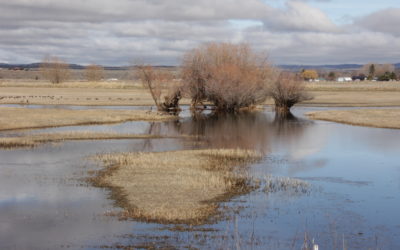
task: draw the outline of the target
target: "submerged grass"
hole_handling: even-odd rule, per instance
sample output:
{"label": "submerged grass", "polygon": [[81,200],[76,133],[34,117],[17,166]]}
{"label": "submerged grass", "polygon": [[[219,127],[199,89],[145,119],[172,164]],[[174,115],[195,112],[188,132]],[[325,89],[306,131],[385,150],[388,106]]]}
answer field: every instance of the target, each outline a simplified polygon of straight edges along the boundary
{"label": "submerged grass", "polygon": [[307,113],[307,116],[313,119],[330,121],[348,124],[373,127],[386,128],[400,129],[400,109],[353,109],[355,110],[320,111]]}
{"label": "submerged grass", "polygon": [[77,125],[103,124],[139,120],[146,121],[159,121],[176,119],[176,117],[164,113],[141,110],[103,110],[99,109],[93,110],[80,110],[58,109],[38,109],[16,108],[0,108],[0,130],[26,129]]}
{"label": "submerged grass", "polygon": [[233,167],[260,159],[260,155],[254,151],[242,150],[214,149],[216,150],[191,150],[151,153],[130,153],[97,155],[95,159],[102,162],[106,168],[90,180],[95,186],[110,188],[112,198],[116,201],[117,205],[126,209],[122,217],[157,223],[173,223],[200,224],[205,222],[213,215],[217,214],[217,201],[225,200],[235,195],[245,193],[254,188],[247,177],[234,173]]}
{"label": "submerged grass", "polygon": [[307,182],[302,180],[288,177],[269,176],[265,176],[265,185],[263,189],[264,192],[267,193],[284,192],[292,194],[306,194],[310,192],[311,185]]}

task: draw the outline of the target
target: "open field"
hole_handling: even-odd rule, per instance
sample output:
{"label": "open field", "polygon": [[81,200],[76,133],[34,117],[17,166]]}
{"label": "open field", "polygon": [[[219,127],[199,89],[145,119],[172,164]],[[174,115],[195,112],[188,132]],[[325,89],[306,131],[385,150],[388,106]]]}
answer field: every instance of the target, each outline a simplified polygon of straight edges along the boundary
{"label": "open field", "polygon": [[307,82],[305,85],[306,89],[310,91],[400,91],[400,81],[384,82],[369,81],[357,82],[340,82],[328,81],[326,82]]}
{"label": "open field", "polygon": [[[138,83],[120,81],[114,82],[101,82],[97,83],[89,82],[70,82],[57,85],[44,82],[14,81],[3,81],[0,85],[0,104],[31,104],[54,105],[77,105],[100,106],[107,105],[111,106],[124,105],[141,105],[146,106],[154,104],[149,93]],[[314,100],[306,101],[298,105],[325,106],[400,106],[400,82],[360,82],[348,83],[322,82],[320,83],[306,83],[306,89],[314,96]],[[180,104],[189,104],[190,100],[186,99],[182,99]],[[273,100],[267,100],[266,104],[271,105]]]}
{"label": "open field", "polygon": [[360,109],[358,110],[352,110],[330,111],[322,111],[312,112],[307,114],[311,119],[324,120],[356,125],[374,127],[387,128],[391,128],[400,129],[400,110],[396,109]]}
{"label": "open field", "polygon": [[[104,133],[85,131],[80,132],[66,132],[58,133],[36,134],[24,136],[16,137],[0,137],[0,148],[12,149],[22,147],[34,147],[40,144],[51,142],[59,142],[71,140],[102,140],[139,139],[148,139],[171,138],[176,138],[178,137],[143,134],[131,134],[109,133]],[[183,138],[186,136],[179,136],[179,138]]]}
{"label": "open field", "polygon": [[152,153],[130,153],[97,155],[95,159],[102,162],[106,168],[96,177],[91,180],[96,186],[111,188],[112,192],[112,198],[122,207],[126,209],[124,216],[146,221],[152,221],[164,223],[180,223],[197,224],[203,222],[217,212],[217,206],[213,201],[224,199],[236,194],[244,193],[251,188],[245,177],[240,177],[232,173],[233,167],[259,159],[261,156],[253,151],[220,149],[218,150],[194,150]]}
{"label": "open field", "polygon": [[396,106],[400,106],[400,92],[392,91],[370,91],[372,90],[364,91],[346,91],[313,91],[309,92],[314,96],[314,99],[300,103],[297,105],[332,107],[373,107]]}
{"label": "open field", "polygon": [[0,82],[0,87],[11,87],[42,88],[90,88],[121,89],[138,89],[142,88],[142,84],[138,81],[102,81],[98,82],[80,81],[72,81],[55,84],[47,81],[18,80],[4,80]]}
{"label": "open field", "polygon": [[57,109],[37,109],[15,108],[10,108],[0,108],[0,130],[26,129],[52,127],[62,126],[81,125],[101,124],[140,120],[147,121],[160,121],[172,119],[176,119],[176,117],[156,112],[152,112],[141,110],[79,110]]}
{"label": "open field", "polygon": [[[104,88],[97,85],[93,85],[88,84],[80,85],[76,83],[79,87],[34,87],[0,87],[0,104],[28,104],[51,105],[70,105],[105,106],[127,106],[131,105],[142,106],[147,106],[154,105],[154,103],[149,92],[141,87],[129,88],[106,87]],[[189,100],[182,99],[181,103],[190,103]]]}

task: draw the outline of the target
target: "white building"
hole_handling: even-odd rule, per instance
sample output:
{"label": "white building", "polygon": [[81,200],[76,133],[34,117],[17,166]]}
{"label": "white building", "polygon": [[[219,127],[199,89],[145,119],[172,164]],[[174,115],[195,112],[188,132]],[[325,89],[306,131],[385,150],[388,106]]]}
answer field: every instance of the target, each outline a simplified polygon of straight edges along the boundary
{"label": "white building", "polygon": [[337,81],[340,82],[351,82],[352,80],[352,78],[350,77],[341,77],[337,78]]}

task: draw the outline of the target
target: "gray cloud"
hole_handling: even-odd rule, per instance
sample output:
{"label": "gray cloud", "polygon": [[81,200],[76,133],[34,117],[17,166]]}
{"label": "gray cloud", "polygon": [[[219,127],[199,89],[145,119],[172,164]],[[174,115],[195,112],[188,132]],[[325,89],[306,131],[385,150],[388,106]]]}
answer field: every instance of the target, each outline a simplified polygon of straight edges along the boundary
{"label": "gray cloud", "polygon": [[381,10],[361,18],[355,21],[355,24],[360,26],[366,29],[377,32],[382,32],[395,35],[400,36],[400,27],[399,29],[400,21],[400,8],[388,8],[390,9]]}
{"label": "gray cloud", "polygon": [[[267,50],[274,62],[278,64],[303,63],[360,63],[371,61],[389,62],[399,58],[400,38],[393,35],[399,32],[395,27],[399,22],[398,9],[386,10],[358,20],[352,25],[338,27],[320,10],[312,7],[305,1],[289,1],[283,9],[273,8],[259,0],[222,0],[218,1],[206,0],[193,1],[181,0],[121,0],[115,1],[97,0],[75,1],[60,0],[56,1],[46,0],[15,0],[0,3],[0,62],[20,63],[37,62],[47,54],[57,55],[72,63],[98,63],[112,65],[125,65],[137,59],[156,64],[178,64],[184,52],[202,43],[213,41],[248,42],[259,50]],[[236,26],[239,21],[248,23],[243,26]]]}

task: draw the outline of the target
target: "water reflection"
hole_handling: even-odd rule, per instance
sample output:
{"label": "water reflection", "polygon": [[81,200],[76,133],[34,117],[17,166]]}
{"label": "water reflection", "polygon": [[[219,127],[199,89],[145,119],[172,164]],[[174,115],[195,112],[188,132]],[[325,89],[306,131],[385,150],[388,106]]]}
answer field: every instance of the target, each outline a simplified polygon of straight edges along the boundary
{"label": "water reflection", "polygon": [[238,114],[198,114],[190,118],[185,118],[178,122],[171,122],[163,124],[155,124],[159,128],[152,127],[151,134],[164,133],[180,135],[189,135],[194,137],[201,143],[199,147],[208,148],[239,148],[256,150],[265,154],[271,152],[275,147],[274,143],[278,141],[283,144],[288,145],[302,138],[303,134],[312,128],[313,122],[297,117],[290,113],[286,116],[280,116],[270,112],[247,112]]}

